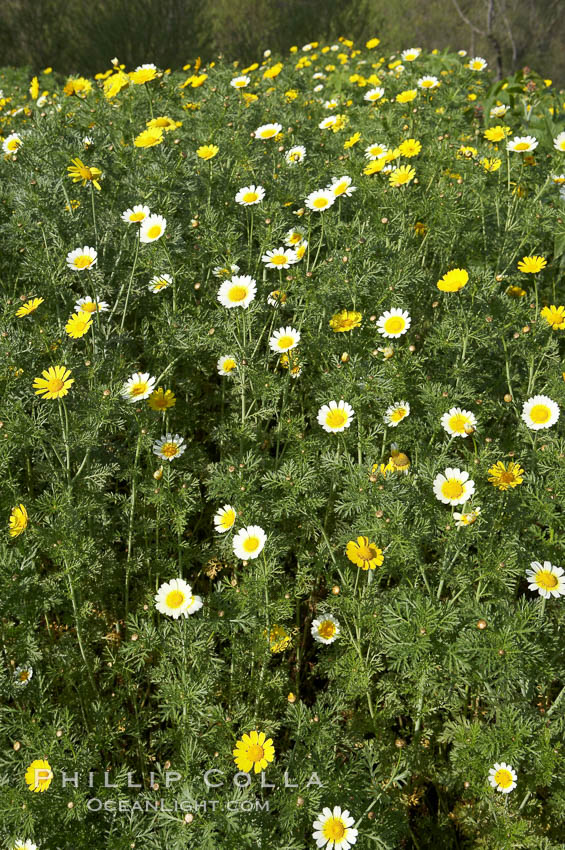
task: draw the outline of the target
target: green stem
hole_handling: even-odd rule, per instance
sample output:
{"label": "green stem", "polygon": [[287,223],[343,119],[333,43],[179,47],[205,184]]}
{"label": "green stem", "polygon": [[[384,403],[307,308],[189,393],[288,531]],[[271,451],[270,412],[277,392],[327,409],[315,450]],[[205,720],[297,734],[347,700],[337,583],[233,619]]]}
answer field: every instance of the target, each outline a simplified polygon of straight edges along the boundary
{"label": "green stem", "polygon": [[[66,463],[67,483],[70,488],[71,485],[70,456],[70,448],[68,440],[68,418],[66,408],[62,397],[58,406],[61,425],[66,456]],[[63,423],[63,409],[64,411],[64,417],[65,421]]]}
{"label": "green stem", "polygon": [[[129,281],[128,286],[124,308],[120,325],[120,332],[122,332],[124,326],[132,283],[134,275],[137,262],[140,242],[140,235],[138,230],[137,236],[135,253],[133,266]],[[117,305],[118,301],[115,302],[114,309]]]}
{"label": "green stem", "polygon": [[136,474],[142,439],[142,435],[140,430],[137,442],[136,452],[132,476],[132,483],[131,502],[129,522],[128,539],[127,556],[125,582],[125,619],[127,620],[129,609],[129,571],[132,548],[133,526],[136,496]]}

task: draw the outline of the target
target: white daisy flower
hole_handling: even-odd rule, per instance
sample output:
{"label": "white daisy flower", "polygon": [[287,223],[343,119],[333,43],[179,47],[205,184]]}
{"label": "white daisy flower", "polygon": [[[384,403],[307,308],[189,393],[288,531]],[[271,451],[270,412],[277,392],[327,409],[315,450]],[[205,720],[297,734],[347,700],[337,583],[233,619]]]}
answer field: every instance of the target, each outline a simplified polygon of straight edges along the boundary
{"label": "white daisy flower", "polygon": [[235,357],[232,355],[224,355],[218,359],[217,363],[217,367],[218,373],[222,376],[227,376],[233,374],[233,372],[237,371],[237,363]]}
{"label": "white daisy flower", "polygon": [[352,186],[352,178],[348,176],[344,176],[339,178],[333,178],[331,184],[327,187],[329,191],[333,192],[336,198],[343,195],[350,197],[357,188]]}
{"label": "white daisy flower", "polygon": [[384,418],[384,422],[392,427],[396,427],[401,421],[409,415],[410,411],[410,406],[408,402],[401,401],[390,406],[387,408]]}
{"label": "white daisy flower", "polygon": [[289,326],[285,327],[282,327],[273,334],[269,341],[270,348],[275,353],[281,353],[289,351],[297,346],[301,337],[300,332]]}
{"label": "white daisy flower", "polygon": [[324,85],[320,83],[321,84],[317,84],[313,89],[313,93],[317,93],[324,90]]}
{"label": "white daisy flower", "polygon": [[94,140],[89,136],[87,135],[83,137],[82,141],[83,147],[84,145],[85,150],[88,150],[94,146]]}
{"label": "white daisy flower", "polygon": [[466,437],[474,431],[477,421],[473,413],[458,407],[453,407],[441,416],[441,424],[444,429],[449,435],[454,436]]}
{"label": "white daisy flower", "polygon": [[331,614],[325,614],[320,619],[316,619],[312,622],[311,633],[316,641],[325,644],[331,644],[336,640],[340,633],[340,625],[338,620]]}
{"label": "white daisy flower", "polygon": [[316,844],[319,849],[325,847],[329,850],[347,850],[357,842],[358,830],[353,827],[354,819],[350,815],[348,810],[341,810],[340,806],[335,806],[333,810],[326,806],[313,823],[314,832],[312,837],[316,840]]}
{"label": "white daisy flower", "polygon": [[213,268],[212,273],[215,277],[220,278],[226,278],[231,276],[235,274],[240,271],[240,267],[234,263],[229,266],[217,266]]}
{"label": "white daisy flower", "polygon": [[267,268],[276,269],[287,269],[298,261],[295,251],[289,248],[280,247],[276,249],[267,251],[261,258],[266,265]]}
{"label": "white daisy flower", "polygon": [[384,154],[388,152],[389,148],[385,145],[381,143],[374,143],[365,148],[365,157],[370,160],[375,160],[381,158]]}
{"label": "white daisy flower", "polygon": [[328,405],[323,405],[318,412],[317,421],[327,433],[338,433],[343,431],[350,426],[354,415],[354,409],[346,402],[340,399],[339,403],[335,401],[331,401]]}
{"label": "white daisy flower", "polygon": [[509,107],[505,105],[496,105],[490,109],[490,117],[503,117],[506,113],[508,111]]}
{"label": "white daisy flower", "polygon": [[243,88],[249,85],[251,81],[250,77],[246,75],[242,75],[232,79],[230,82],[230,85],[235,88]]}
{"label": "white daisy flower", "polygon": [[525,137],[516,136],[507,142],[506,149],[509,151],[514,152],[527,153],[535,150],[538,144],[538,140],[532,136],[523,136]]}
{"label": "white daisy flower", "polygon": [[145,243],[150,243],[159,239],[163,234],[165,232],[167,223],[165,218],[161,215],[151,214],[142,221],[139,233],[140,242]]}
{"label": "white daisy flower", "polygon": [[286,245],[290,247],[296,246],[303,241],[306,231],[302,228],[291,228],[286,234],[284,240]]}
{"label": "white daisy flower", "polygon": [[248,560],[257,558],[263,549],[267,538],[263,529],[258,526],[249,526],[237,532],[233,539],[233,549],[235,556],[243,560]]}
{"label": "white daisy flower", "polygon": [[68,253],[66,260],[68,268],[75,271],[80,271],[91,268],[96,264],[97,258],[97,252],[93,247],[84,246]]}
{"label": "white daisy flower", "polygon": [[472,511],[464,513],[456,512],[453,513],[453,517],[455,521],[456,527],[460,528],[462,527],[466,527],[474,523],[478,517],[481,511],[481,507],[477,506]]}
{"label": "white daisy flower", "polygon": [[33,675],[33,668],[29,665],[22,666],[18,666],[13,673],[16,685],[22,687],[28,684]]}
{"label": "white daisy flower", "polygon": [[418,87],[424,89],[431,90],[440,86],[440,82],[436,76],[430,75],[426,75],[418,79],[417,83]]}
{"label": "white daisy flower", "polygon": [[382,336],[389,338],[397,338],[406,333],[411,325],[411,319],[407,311],[398,308],[394,308],[386,312],[378,318],[377,329]]}
{"label": "white daisy flower", "polygon": [[294,165],[303,162],[306,156],[306,148],[301,145],[297,145],[292,147],[285,152],[285,158],[286,162],[290,165]]}
{"label": "white daisy flower", "polygon": [[247,206],[260,203],[265,198],[265,189],[261,186],[250,185],[239,189],[235,196],[235,200],[238,204]]}
{"label": "white daisy flower", "polygon": [[565,183],[565,174],[561,173],[563,174],[557,175],[552,175],[552,180],[555,185],[559,186],[563,186]]}
{"label": "white daisy flower", "polygon": [[11,850],[37,850],[37,846],[30,838],[25,841],[21,839],[17,839],[13,845],[12,844]]}
{"label": "white daisy flower", "polygon": [[4,140],[2,144],[2,148],[4,153],[9,156],[14,156],[23,143],[23,141],[20,135],[16,133],[12,133],[7,136]]}
{"label": "white daisy flower", "polygon": [[107,312],[109,309],[109,304],[104,301],[95,302],[89,295],[80,299],[75,303],[74,308],[77,313],[83,311],[88,313],[103,312]]}
{"label": "white daisy flower", "polygon": [[138,372],[133,374],[125,383],[121,391],[121,395],[131,403],[146,399],[150,396],[153,391],[156,378],[146,373],[142,373]]}
{"label": "white daisy flower", "polygon": [[414,61],[421,54],[422,50],[421,48],[412,48],[404,50],[401,54],[402,61]]}
{"label": "white daisy flower", "polygon": [[215,530],[220,533],[224,533],[230,530],[234,525],[237,514],[234,508],[230,504],[226,504],[218,510],[213,519]]}
{"label": "white daisy flower", "polygon": [[509,793],[517,786],[517,774],[510,765],[503,763],[495,763],[494,767],[489,770],[489,781],[492,787],[502,793]]}
{"label": "white daisy flower", "polygon": [[173,435],[168,433],[155,442],[153,446],[153,453],[161,458],[170,462],[174,459],[181,456],[187,448],[184,443],[184,439],[177,434]]}
{"label": "white daisy flower", "polygon": [[222,283],[217,295],[217,300],[224,306],[228,308],[240,307],[247,308],[254,299],[256,294],[256,281],[248,275],[240,276],[236,275],[229,280],[227,280]]}
{"label": "white daisy flower", "polygon": [[308,246],[308,240],[303,240],[297,245],[296,249],[296,256],[298,261],[302,260],[307,250]]}
{"label": "white daisy flower", "polygon": [[159,275],[154,276],[150,281],[148,285],[148,289],[155,294],[170,286],[173,282],[171,275],[164,273]]}
{"label": "white daisy flower", "polygon": [[565,586],[564,571],[562,568],[552,565],[550,561],[544,561],[543,566],[539,561],[535,561],[530,564],[531,569],[526,572],[526,576],[529,582],[529,589],[533,591],[537,590],[543,598],[547,598],[565,596]]}
{"label": "white daisy flower", "polygon": [[557,150],[561,152],[565,152],[565,130],[564,132],[559,133],[553,141],[553,147]]}
{"label": "white daisy flower", "polygon": [[319,123],[318,127],[323,130],[330,129],[334,126],[339,116],[336,115],[328,116]]}
{"label": "white daisy flower", "polygon": [[121,219],[127,223],[140,223],[142,222],[151,215],[149,207],[145,205],[135,205],[132,209],[128,209],[122,213]]}
{"label": "white daisy flower", "polygon": [[437,499],[444,503],[452,506],[466,503],[475,492],[475,485],[473,480],[469,479],[469,473],[456,468],[446,468],[444,474],[438,474],[434,480],[433,485],[433,490]]}
{"label": "white daisy flower", "polygon": [[314,211],[320,212],[332,206],[335,201],[335,196],[333,192],[327,189],[320,189],[322,190],[317,190],[309,194],[305,201],[306,206],[310,209]]}
{"label": "white daisy flower", "polygon": [[192,587],[182,579],[178,578],[162,584],[154,597],[156,605],[155,606],[159,612],[177,619],[181,616],[188,616],[188,609],[193,603]]}
{"label": "white daisy flower", "polygon": [[333,109],[337,107],[339,102],[338,100],[334,98],[335,99],[328,100],[323,103],[323,107],[327,109]]}
{"label": "white daisy flower", "polygon": [[545,395],[537,395],[527,400],[524,404],[521,418],[530,430],[538,430],[551,427],[559,419],[560,409],[556,402],[555,402]]}
{"label": "white daisy flower", "polygon": [[468,65],[469,69],[473,71],[481,71],[486,68],[488,63],[481,57],[475,57],[470,59]]}
{"label": "white daisy flower", "polygon": [[384,88],[380,87],[376,87],[367,91],[364,96],[364,100],[370,102],[375,102],[379,100],[383,97],[385,92]]}
{"label": "white daisy flower", "polygon": [[203,607],[203,602],[200,596],[192,595],[190,599],[189,603],[185,610],[187,614],[191,615],[199,610]]}
{"label": "white daisy flower", "polygon": [[282,125],[278,123],[272,123],[268,124],[262,125],[256,129],[254,135],[256,139],[260,139],[264,140],[272,138],[279,134],[282,130]]}

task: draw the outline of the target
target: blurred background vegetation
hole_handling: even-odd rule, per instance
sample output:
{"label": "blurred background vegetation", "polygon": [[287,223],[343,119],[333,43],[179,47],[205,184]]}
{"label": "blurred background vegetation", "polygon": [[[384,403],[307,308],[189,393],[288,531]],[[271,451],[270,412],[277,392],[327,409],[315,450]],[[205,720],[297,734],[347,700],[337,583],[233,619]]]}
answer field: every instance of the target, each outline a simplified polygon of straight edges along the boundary
{"label": "blurred background vegetation", "polygon": [[199,56],[205,62],[219,55],[246,63],[259,59],[266,48],[285,54],[291,45],[301,46],[311,41],[333,41],[340,35],[362,42],[376,35],[381,39],[383,54],[409,47],[465,49],[472,55],[484,56],[497,77],[506,76],[527,65],[559,86],[565,85],[565,0],[392,0],[209,0],[0,0],[0,60],[3,65],[28,66],[35,72],[48,65],[63,73],[93,74],[108,68],[114,55],[129,68],[147,62],[175,69]]}

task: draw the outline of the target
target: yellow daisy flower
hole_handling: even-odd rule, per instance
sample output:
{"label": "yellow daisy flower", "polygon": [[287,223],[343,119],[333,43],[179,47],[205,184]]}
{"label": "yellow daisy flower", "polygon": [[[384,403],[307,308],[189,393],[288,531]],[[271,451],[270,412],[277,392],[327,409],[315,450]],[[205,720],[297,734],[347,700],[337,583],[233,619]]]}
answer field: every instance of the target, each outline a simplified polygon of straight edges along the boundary
{"label": "yellow daisy flower", "polygon": [[45,399],[54,399],[62,397],[68,394],[68,390],[74,382],[74,379],[69,377],[71,373],[65,366],[55,366],[43,371],[42,376],[34,379],[33,387],[36,389],[36,395],[40,395]]}
{"label": "yellow daisy flower", "polygon": [[549,307],[547,306],[541,310],[540,314],[554,330],[565,330],[565,306],[556,307],[554,304]]}
{"label": "yellow daisy flower", "polygon": [[399,166],[392,171],[389,176],[389,182],[392,187],[398,187],[407,184],[413,180],[416,174],[415,169],[409,166]]}
{"label": "yellow daisy flower", "polygon": [[153,391],[148,399],[149,406],[154,410],[160,412],[172,407],[176,404],[176,398],[172,390],[168,389],[165,392],[161,386],[158,389]]}
{"label": "yellow daisy flower", "polygon": [[514,488],[523,482],[524,469],[516,462],[510,461],[507,466],[500,460],[488,470],[489,478],[489,482],[503,492],[510,488]]}
{"label": "yellow daisy flower", "polygon": [[28,767],[25,774],[25,779],[30,791],[37,792],[43,792],[48,789],[53,778],[53,773],[47,760],[39,759],[32,762]]}
{"label": "yellow daisy flower", "polygon": [[547,262],[543,256],[533,255],[535,256],[525,256],[517,265],[518,269],[523,273],[529,273],[534,274],[542,270],[547,264]]}
{"label": "yellow daisy flower", "polygon": [[216,156],[219,151],[219,147],[215,145],[211,144],[209,145],[204,145],[199,147],[196,151],[198,157],[204,160],[209,160]]}
{"label": "yellow daisy flower", "polygon": [[265,733],[254,730],[249,733],[242,736],[242,739],[237,741],[236,747],[233,751],[234,761],[239,770],[245,773],[249,773],[252,771],[257,774],[266,768],[270,762],[274,761],[274,746],[271,738],[267,739]]}
{"label": "yellow daisy flower", "polygon": [[85,335],[92,326],[92,313],[82,310],[72,315],[69,319],[65,327],[67,333],[72,339],[77,339]]}
{"label": "yellow daisy flower", "polygon": [[164,141],[163,130],[159,128],[153,128],[142,131],[134,140],[134,145],[138,147],[145,148],[155,146],[160,144]]}
{"label": "yellow daisy flower", "polygon": [[347,543],[346,552],[348,559],[365,571],[369,569],[373,570],[378,566],[382,565],[384,559],[382,550],[374,543],[369,541],[368,537],[361,536],[355,541],[350,541]]}
{"label": "yellow daisy flower", "polygon": [[98,190],[102,189],[98,180],[102,173],[99,168],[86,166],[79,158],[71,159],[72,165],[67,167],[68,175],[72,179],[74,183],[82,182],[82,186],[86,186],[90,182]]}
{"label": "yellow daisy flower", "polygon": [[345,309],[333,315],[329,322],[330,326],[335,333],[340,332],[347,332],[361,325],[362,317],[361,313]]}
{"label": "yellow daisy flower", "polygon": [[455,268],[446,273],[437,283],[438,289],[445,292],[456,292],[463,288],[467,283],[469,279],[468,273],[465,269]]}
{"label": "yellow daisy flower", "polygon": [[27,528],[28,522],[28,516],[27,511],[23,504],[20,505],[13,508],[9,520],[9,531],[10,537],[17,537]]}
{"label": "yellow daisy flower", "polygon": [[44,300],[43,298],[35,298],[25,302],[23,306],[22,306],[17,310],[15,315],[18,317],[23,317],[30,314],[36,310]]}

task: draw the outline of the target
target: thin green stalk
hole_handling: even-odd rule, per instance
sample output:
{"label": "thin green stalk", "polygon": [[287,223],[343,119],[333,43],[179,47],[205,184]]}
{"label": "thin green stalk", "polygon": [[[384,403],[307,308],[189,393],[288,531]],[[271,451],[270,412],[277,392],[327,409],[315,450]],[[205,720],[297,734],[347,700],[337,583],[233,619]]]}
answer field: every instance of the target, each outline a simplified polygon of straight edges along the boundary
{"label": "thin green stalk", "polygon": [[141,446],[142,438],[141,429],[138,438],[132,476],[132,480],[131,503],[129,520],[128,541],[125,582],[125,619],[127,620],[129,609],[129,572],[132,548],[133,526],[136,496],[136,478],[137,468]]}
{"label": "thin green stalk", "polygon": [[[124,326],[132,283],[136,267],[140,242],[140,235],[138,230],[137,236],[133,267],[130,276],[122,318],[120,325],[120,332],[122,332]],[[115,310],[118,302],[118,298],[114,307]],[[112,315],[111,313],[110,318],[111,320]]]}
{"label": "thin green stalk", "polygon": [[[70,448],[68,440],[68,418],[65,404],[62,398],[60,398],[58,407],[63,437],[63,442],[65,447],[67,483],[70,488],[71,485],[70,453]],[[63,409],[64,411],[64,421],[63,421]]]}

